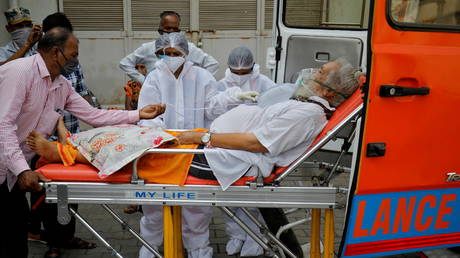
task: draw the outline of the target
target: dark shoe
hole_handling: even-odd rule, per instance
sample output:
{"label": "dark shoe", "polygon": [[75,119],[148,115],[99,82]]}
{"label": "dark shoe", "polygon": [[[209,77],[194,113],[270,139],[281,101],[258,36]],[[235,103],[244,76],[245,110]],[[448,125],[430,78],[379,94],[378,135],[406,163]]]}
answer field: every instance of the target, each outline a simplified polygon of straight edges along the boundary
{"label": "dark shoe", "polygon": [[138,205],[129,205],[123,209],[124,213],[128,214],[132,214],[138,212],[140,212],[140,207],[142,206]]}
{"label": "dark shoe", "polygon": [[91,243],[77,237],[74,237],[66,243],[63,244],[62,247],[68,249],[92,249],[97,247],[98,246],[94,243]]}
{"label": "dark shoe", "polygon": [[28,240],[30,241],[34,241],[44,244],[46,244],[46,240],[43,238],[43,234],[39,233],[40,234],[34,234],[30,232],[28,234]]}
{"label": "dark shoe", "polygon": [[460,246],[456,247],[448,248],[450,251],[460,254]]}
{"label": "dark shoe", "polygon": [[61,253],[59,248],[53,247],[49,247],[48,251],[45,253],[44,258],[59,258],[61,257]]}

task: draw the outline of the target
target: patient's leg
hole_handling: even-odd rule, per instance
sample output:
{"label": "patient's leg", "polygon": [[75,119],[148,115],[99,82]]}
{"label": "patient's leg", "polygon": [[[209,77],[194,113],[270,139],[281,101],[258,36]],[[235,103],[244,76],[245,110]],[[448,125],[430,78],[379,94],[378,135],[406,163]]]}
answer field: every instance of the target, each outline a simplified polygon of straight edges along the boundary
{"label": "patient's leg", "polygon": [[[49,141],[41,135],[35,131],[32,131],[26,139],[26,142],[31,149],[36,153],[48,161],[53,162],[61,162],[61,159],[59,155],[57,147],[55,143]],[[89,164],[89,162],[78,152],[76,159],[76,163],[84,163]]]}

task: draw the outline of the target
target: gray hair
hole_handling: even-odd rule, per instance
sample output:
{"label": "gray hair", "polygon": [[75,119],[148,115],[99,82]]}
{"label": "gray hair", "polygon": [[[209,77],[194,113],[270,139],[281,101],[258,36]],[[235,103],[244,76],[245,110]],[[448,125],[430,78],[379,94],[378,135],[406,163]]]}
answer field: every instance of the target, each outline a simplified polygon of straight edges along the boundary
{"label": "gray hair", "polygon": [[330,72],[324,84],[325,84],[338,93],[336,95],[331,102],[332,106],[337,106],[341,104],[347,98],[353,94],[360,84],[360,77],[365,75],[357,69],[352,66],[343,56],[333,61],[339,63],[339,68]]}

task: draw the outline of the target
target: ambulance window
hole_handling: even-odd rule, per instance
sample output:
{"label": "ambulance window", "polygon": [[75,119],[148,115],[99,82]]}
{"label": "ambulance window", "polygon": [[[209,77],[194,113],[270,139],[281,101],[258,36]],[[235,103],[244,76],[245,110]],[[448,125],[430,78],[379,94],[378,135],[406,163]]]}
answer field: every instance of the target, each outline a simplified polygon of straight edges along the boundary
{"label": "ambulance window", "polygon": [[368,24],[369,0],[288,0],[284,0],[284,15],[283,20],[285,25],[289,27],[306,28],[328,28],[367,29]]}
{"label": "ambulance window", "polygon": [[403,27],[439,28],[459,30],[460,28],[460,0],[392,0],[387,9],[390,15],[392,23],[398,26]]}

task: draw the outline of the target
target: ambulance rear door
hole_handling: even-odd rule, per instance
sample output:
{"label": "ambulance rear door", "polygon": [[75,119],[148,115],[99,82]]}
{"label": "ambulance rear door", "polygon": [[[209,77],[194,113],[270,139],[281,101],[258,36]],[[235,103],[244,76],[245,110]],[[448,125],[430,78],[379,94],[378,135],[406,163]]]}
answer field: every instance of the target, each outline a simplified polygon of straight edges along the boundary
{"label": "ambulance rear door", "polygon": [[380,0],[371,2],[368,78],[368,84],[354,179],[349,202],[344,237],[341,244],[340,255],[344,257],[371,257],[418,251],[435,248],[446,248],[460,245],[460,121],[458,117],[460,100],[460,0]]}

